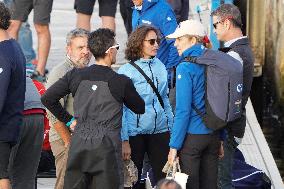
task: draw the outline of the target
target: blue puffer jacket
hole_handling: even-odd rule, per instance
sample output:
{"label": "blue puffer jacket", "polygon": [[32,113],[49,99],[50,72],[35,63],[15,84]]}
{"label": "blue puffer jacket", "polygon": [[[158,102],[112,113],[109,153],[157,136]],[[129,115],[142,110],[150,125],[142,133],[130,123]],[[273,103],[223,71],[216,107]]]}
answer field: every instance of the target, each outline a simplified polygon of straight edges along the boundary
{"label": "blue puffer jacket", "polygon": [[[183,62],[178,65],[176,73],[177,80],[176,81],[176,113],[174,121],[174,125],[172,130],[170,142],[170,147],[179,150],[182,146],[184,140],[187,134],[187,133],[194,134],[208,134],[213,132],[213,130],[206,127],[203,122],[201,118],[192,108],[193,103],[201,112],[205,112],[205,103],[204,99],[205,91],[204,80],[205,82],[204,70],[204,66],[187,62]],[[183,52],[182,57],[183,59],[188,56],[201,56],[205,48],[202,44],[197,44]]]}
{"label": "blue puffer jacket", "polygon": [[147,82],[145,78],[139,73],[137,69],[130,64],[126,64],[120,67],[117,73],[123,74],[127,76],[132,80],[137,91],[145,102],[145,113],[141,115],[137,115],[127,108],[125,106],[123,110],[122,127],[122,140],[128,140],[130,136],[135,136],[139,134],[149,134],[162,133],[168,131],[172,128],[173,122],[173,115],[172,111],[167,94],[168,94],[167,72],[162,62],[156,58],[151,59],[140,59],[135,62],[145,73],[149,78],[151,78],[158,90],[163,100],[165,111],[162,107],[155,93],[152,88]]}
{"label": "blue puffer jacket", "polygon": [[157,54],[157,58],[162,62],[163,62],[167,69],[171,68],[179,63],[179,57],[176,49],[174,46],[174,40],[166,40],[164,37],[174,32],[177,27],[177,23],[176,21],[175,14],[168,3],[165,2],[165,0],[143,0],[142,10],[138,10],[134,9],[132,17],[132,26],[134,31],[139,25],[146,24],[150,24],[156,27],[161,33],[161,40],[160,47]]}

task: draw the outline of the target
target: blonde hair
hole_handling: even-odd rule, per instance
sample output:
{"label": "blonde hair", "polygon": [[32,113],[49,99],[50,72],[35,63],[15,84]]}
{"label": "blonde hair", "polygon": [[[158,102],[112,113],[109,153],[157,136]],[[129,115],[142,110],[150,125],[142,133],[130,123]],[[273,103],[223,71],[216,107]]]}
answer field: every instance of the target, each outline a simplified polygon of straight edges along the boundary
{"label": "blonde hair", "polygon": [[197,43],[201,43],[202,44],[207,48],[211,49],[212,47],[212,45],[210,41],[207,36],[203,36],[202,38],[202,36],[194,35],[185,35],[190,39],[195,38],[197,42]]}

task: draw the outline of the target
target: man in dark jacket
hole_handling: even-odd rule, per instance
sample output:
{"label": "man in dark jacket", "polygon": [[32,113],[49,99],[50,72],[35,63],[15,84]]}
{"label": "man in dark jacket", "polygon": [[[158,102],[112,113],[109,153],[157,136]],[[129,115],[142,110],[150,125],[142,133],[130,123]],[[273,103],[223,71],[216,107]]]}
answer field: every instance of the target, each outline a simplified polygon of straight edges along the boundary
{"label": "man in dark jacket", "polygon": [[1,80],[0,89],[0,189],[11,189],[8,171],[9,161],[10,156],[12,147],[15,145],[18,139],[19,133],[23,118],[22,113],[24,109],[25,89],[25,58],[20,47],[16,41],[10,38],[7,32],[10,22],[10,13],[8,8],[0,1],[0,82]]}
{"label": "man in dark jacket", "polygon": [[243,88],[242,109],[243,113],[241,118],[229,124],[226,129],[228,134],[226,139],[224,143],[224,158],[220,161],[219,166],[219,184],[222,189],[231,189],[232,187],[231,179],[232,165],[234,154],[236,148],[240,143],[244,135],[246,123],[246,112],[245,107],[249,97],[252,83],[253,79],[253,72],[254,60],[253,53],[249,44],[249,39],[245,36],[243,36],[241,28],[242,26],[241,15],[239,9],[235,6],[231,4],[224,4],[211,13],[213,20],[214,32],[216,33],[218,40],[225,42],[224,44],[226,52],[230,55],[241,62],[243,66]]}
{"label": "man in dark jacket", "polygon": [[[116,62],[116,57],[119,46],[116,42],[114,32],[109,29],[99,29],[89,34],[88,45],[89,49],[96,59],[96,64],[89,67],[78,69],[73,69],[50,87],[42,97],[42,102],[47,108],[58,120],[75,129],[71,140],[64,184],[64,189],[77,188],[87,188],[88,185],[90,188],[119,189],[123,189],[122,154],[120,133],[122,122],[122,112],[123,104],[137,114],[143,114],[145,111],[145,104],[143,100],[136,91],[132,82],[128,77],[118,74],[111,69],[111,65]],[[74,118],[62,107],[59,100],[63,97],[72,92],[74,99]]]}

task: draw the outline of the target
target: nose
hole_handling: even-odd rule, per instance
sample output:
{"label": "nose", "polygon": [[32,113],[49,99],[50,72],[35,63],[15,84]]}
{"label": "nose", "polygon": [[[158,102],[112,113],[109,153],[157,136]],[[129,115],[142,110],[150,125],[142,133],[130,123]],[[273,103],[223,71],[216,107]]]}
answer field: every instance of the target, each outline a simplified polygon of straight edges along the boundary
{"label": "nose", "polygon": [[176,48],[177,46],[177,40],[175,40],[174,45]]}
{"label": "nose", "polygon": [[84,47],[82,51],[83,54],[89,54],[89,49],[86,47]]}

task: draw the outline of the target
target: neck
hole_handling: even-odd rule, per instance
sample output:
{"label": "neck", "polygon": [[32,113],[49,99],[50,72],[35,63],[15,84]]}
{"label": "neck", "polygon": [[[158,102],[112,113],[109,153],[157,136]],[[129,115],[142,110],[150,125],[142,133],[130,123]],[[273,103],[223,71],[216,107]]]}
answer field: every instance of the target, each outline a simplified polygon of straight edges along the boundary
{"label": "neck", "polygon": [[104,60],[106,59],[100,59],[95,61],[97,62],[94,64],[104,66],[111,67],[111,62],[109,61]]}
{"label": "neck", "polygon": [[2,29],[0,29],[0,41],[9,40],[10,38],[7,31]]}
{"label": "neck", "polygon": [[228,32],[228,35],[225,41],[225,42],[238,38],[243,37],[243,35],[241,29],[237,28],[234,29],[230,32]]}

